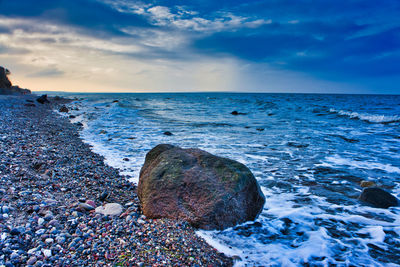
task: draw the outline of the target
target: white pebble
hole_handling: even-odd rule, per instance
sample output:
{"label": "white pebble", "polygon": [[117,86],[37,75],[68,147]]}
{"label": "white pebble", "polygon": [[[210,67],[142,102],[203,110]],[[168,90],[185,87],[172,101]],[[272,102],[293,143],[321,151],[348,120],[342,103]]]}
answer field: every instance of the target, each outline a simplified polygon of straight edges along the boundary
{"label": "white pebble", "polygon": [[45,220],[43,218],[39,218],[38,221],[38,225],[42,225],[43,224]]}
{"label": "white pebble", "polygon": [[42,252],[45,257],[51,257],[52,255],[51,250],[49,249],[42,249]]}

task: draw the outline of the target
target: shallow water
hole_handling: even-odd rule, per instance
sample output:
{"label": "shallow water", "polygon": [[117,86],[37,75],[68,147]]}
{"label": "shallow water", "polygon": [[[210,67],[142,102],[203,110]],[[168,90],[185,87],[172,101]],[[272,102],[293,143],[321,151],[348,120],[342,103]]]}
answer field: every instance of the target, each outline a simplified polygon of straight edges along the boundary
{"label": "shallow water", "polygon": [[[84,99],[71,105],[79,108],[71,113],[78,116],[72,122],[81,121],[85,126],[81,133],[84,140],[93,146],[94,151],[105,156],[107,163],[118,168],[136,182],[146,153],[158,143],[169,143],[185,147],[197,147],[218,155],[242,162],[251,169],[261,186],[266,198],[266,205],[256,222],[251,222],[222,231],[199,231],[197,232],[224,253],[240,256],[239,266],[296,266],[300,265],[327,266],[334,264],[342,266],[379,266],[400,266],[400,208],[378,209],[362,205],[357,199],[361,191],[359,184],[361,180],[372,180],[399,197],[400,189],[400,96],[283,94],[252,94],[200,93],[196,94],[73,94],[68,95]],[[246,115],[230,115],[235,110]],[[173,132],[172,136],[163,135],[165,131]]]}

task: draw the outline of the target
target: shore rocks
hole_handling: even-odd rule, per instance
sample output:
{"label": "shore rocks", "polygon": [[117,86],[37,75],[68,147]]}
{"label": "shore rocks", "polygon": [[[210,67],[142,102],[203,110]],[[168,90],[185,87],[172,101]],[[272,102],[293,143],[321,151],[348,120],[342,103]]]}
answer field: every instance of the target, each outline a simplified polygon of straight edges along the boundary
{"label": "shore rocks", "polygon": [[60,107],[59,112],[66,113],[70,112],[69,111],[69,109],[64,105]]}
{"label": "shore rocks", "polygon": [[161,218],[182,219],[187,221],[194,226],[203,229],[224,229],[256,218],[261,211],[265,202],[265,198],[256,180],[250,170],[242,164],[233,160],[219,157],[198,149],[184,149],[166,144],[161,144],[152,149],[146,156],[145,164],[141,169],[138,188],[138,196],[141,202],[143,213],[150,218]]}
{"label": "shore rocks", "polygon": [[366,187],[362,192],[359,199],[362,201],[371,205],[378,208],[388,208],[392,206],[398,206],[399,203],[397,198],[392,195],[384,190],[380,188],[374,187]]}
{"label": "shore rocks", "polygon": [[47,99],[47,95],[45,94],[43,95],[41,95],[38,99],[37,97],[36,101],[41,104],[49,103],[51,102]]}

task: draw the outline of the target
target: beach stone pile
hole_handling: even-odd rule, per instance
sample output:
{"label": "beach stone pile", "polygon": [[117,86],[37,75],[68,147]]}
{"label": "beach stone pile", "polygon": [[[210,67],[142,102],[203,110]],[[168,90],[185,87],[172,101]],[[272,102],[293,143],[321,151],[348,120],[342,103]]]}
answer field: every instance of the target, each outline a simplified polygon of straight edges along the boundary
{"label": "beach stone pile", "polygon": [[186,149],[166,144],[161,144],[152,149],[146,156],[145,162],[140,174],[138,189],[138,194],[144,214],[150,218],[160,218],[183,219],[195,227],[206,229],[224,229],[248,221],[254,220],[262,210],[265,198],[254,176],[246,166],[236,161],[216,156],[199,149]]}
{"label": "beach stone pile", "polygon": [[136,186],[120,175],[117,170],[104,164],[104,158],[91,152],[89,145],[83,143],[78,133],[81,126],[69,123],[67,116],[61,117],[54,112],[64,105],[68,105],[67,100],[50,98],[49,103],[31,105],[38,96],[0,96],[0,266],[200,266],[232,266],[232,259],[218,252],[195,234],[195,229],[186,222],[166,219],[152,220],[143,215],[136,192]]}

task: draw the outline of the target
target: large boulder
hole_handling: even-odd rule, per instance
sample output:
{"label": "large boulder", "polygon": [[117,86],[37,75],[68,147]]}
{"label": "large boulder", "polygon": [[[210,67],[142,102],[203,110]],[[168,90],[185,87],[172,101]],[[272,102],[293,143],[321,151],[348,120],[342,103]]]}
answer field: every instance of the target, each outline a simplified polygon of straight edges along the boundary
{"label": "large boulder", "polygon": [[199,149],[184,149],[166,144],[161,144],[152,149],[146,156],[145,163],[141,170],[138,187],[138,194],[144,214],[150,218],[161,218],[182,219],[187,221],[194,226],[203,229],[224,229],[256,218],[261,211],[265,202],[265,198],[256,180],[250,170],[242,164],[233,160],[219,157]]}
{"label": "large boulder", "polygon": [[364,202],[378,208],[388,208],[392,206],[398,206],[399,203],[397,198],[386,191],[380,188],[374,187],[366,187],[362,192],[359,199]]}

